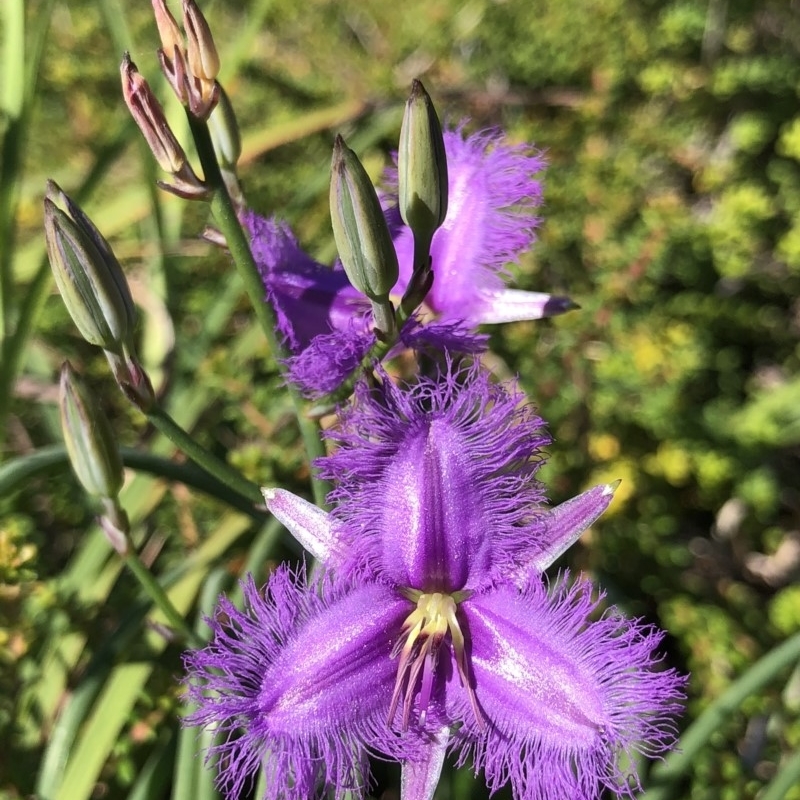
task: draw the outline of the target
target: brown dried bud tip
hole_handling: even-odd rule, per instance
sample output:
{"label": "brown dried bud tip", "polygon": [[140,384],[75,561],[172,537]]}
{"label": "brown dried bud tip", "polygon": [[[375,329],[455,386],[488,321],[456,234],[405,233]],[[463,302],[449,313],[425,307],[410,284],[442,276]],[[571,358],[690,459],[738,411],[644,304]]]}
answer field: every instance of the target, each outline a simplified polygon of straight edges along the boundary
{"label": "brown dried bud tip", "polygon": [[120,68],[124,99],[159,166],[175,178],[174,182],[167,184],[159,184],[165,189],[188,199],[195,199],[207,196],[207,189],[203,183],[196,175],[187,160],[186,154],[169,126],[163,108],[153,93],[147,82],[140,74],[128,53],[125,53]]}
{"label": "brown dried bud tip", "polygon": [[174,175],[179,173],[186,163],[186,155],[170,128],[162,107],[150,88],[148,83],[140,74],[128,53],[125,53],[120,67],[123,93],[125,101],[135,121],[139,127],[160,167],[165,171]]}

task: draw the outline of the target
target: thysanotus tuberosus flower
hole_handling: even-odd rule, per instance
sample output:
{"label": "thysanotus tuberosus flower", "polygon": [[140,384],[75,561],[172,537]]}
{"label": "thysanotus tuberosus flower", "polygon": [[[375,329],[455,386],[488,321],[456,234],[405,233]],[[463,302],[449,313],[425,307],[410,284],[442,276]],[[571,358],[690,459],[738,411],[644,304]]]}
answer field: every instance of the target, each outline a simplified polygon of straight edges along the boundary
{"label": "thysanotus tuberosus flower", "polygon": [[[302,250],[287,224],[247,212],[244,221],[250,233],[252,250],[264,280],[268,300],[275,307],[279,329],[293,355],[289,360],[289,378],[311,396],[333,392],[360,363],[376,340],[368,300],[350,283],[339,263],[332,270],[316,262]],[[413,317],[399,330],[401,344],[416,349],[428,347],[464,353],[478,353],[485,348],[485,337],[453,320],[437,321],[422,324]]]}
{"label": "thysanotus tuberosus flower", "polygon": [[446,751],[482,770],[492,792],[509,781],[519,800],[576,800],[599,797],[603,789],[629,796],[637,776],[624,774],[618,758],[661,753],[674,742],[673,715],[679,710],[683,680],[673,671],[658,668],[659,631],[602,606],[588,581],[569,583],[563,575],[549,585],[541,573],[608,507],[614,487],[600,485],[555,508],[548,508],[536,474],[549,438],[519,392],[493,383],[477,366],[397,388],[386,377],[376,388],[359,387],[354,402],[329,436],[339,449],[316,464],[333,485],[331,514],[281,489],[264,490],[268,507],[326,569],[315,579],[280,568],[261,593],[249,579],[244,611],[223,599],[212,621],[212,643],[186,657],[195,711],[187,722],[218,729],[221,737],[210,751],[224,792],[232,799],[260,766],[266,770],[268,798],[301,799],[319,796],[326,788],[361,795],[367,782],[367,753],[402,761],[404,800],[431,800]]}
{"label": "thysanotus tuberosus flower", "polygon": [[[575,307],[566,297],[506,288],[505,265],[516,262],[534,242],[542,191],[537,176],[544,162],[528,145],[510,145],[498,132],[484,132],[465,137],[461,129],[444,133],[450,201],[444,222],[433,235],[431,248],[433,284],[424,301],[422,319],[401,333],[401,341],[410,347],[429,344],[463,352],[480,351],[483,339],[474,333],[476,325],[551,317]],[[283,334],[294,355],[290,376],[311,395],[332,391],[360,361],[374,341],[369,302],[350,285],[342,268],[327,269],[304,253],[286,224],[248,212],[244,217],[256,261],[262,273],[269,301],[275,307]],[[412,231],[403,223],[397,205],[397,172],[388,172],[391,192],[383,196],[401,271],[390,296],[397,301],[405,294],[413,275],[414,244]]]}
{"label": "thysanotus tuberosus flower", "polygon": [[[528,144],[509,144],[502,133],[496,130],[483,131],[466,137],[460,128],[444,132],[449,187],[447,216],[432,238],[431,256],[435,279],[425,301],[426,306],[438,319],[461,320],[471,325],[531,320],[558,315],[575,307],[569,298],[506,288],[506,265],[514,263],[535,243],[542,189],[538,176],[544,167],[544,159]],[[411,278],[414,266],[414,241],[412,232],[402,221],[399,206],[389,211],[389,224],[396,232],[394,239],[400,267],[400,278],[396,292],[404,290]],[[387,170],[388,198],[396,196],[397,170]]]}

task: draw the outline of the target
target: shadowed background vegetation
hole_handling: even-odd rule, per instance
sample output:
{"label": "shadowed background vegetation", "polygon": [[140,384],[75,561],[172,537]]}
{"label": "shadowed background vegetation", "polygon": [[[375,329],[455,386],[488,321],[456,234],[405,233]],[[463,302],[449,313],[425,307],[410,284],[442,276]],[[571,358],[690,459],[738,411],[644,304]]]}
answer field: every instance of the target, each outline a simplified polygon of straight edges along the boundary
{"label": "shadowed background vegetation", "polygon": [[[219,0],[203,4],[222,56],[222,76],[244,133],[241,179],[251,207],[287,218],[308,250],[325,262],[334,256],[328,211],[328,170],[334,132],[342,132],[376,178],[396,145],[403,103],[412,78],[421,76],[446,122],[504,127],[513,141],[533,141],[548,157],[540,241],[514,273],[518,287],[570,295],[582,308],[552,321],[508,325],[492,331],[491,365],[500,376],[517,374],[556,438],[545,478],[555,503],[596,482],[623,479],[612,509],[561,561],[596,577],[614,603],[667,629],[667,662],[692,674],[685,729],[760,658],[800,631],[800,379],[797,368],[800,354],[800,5],[794,0],[461,0],[350,1]],[[124,264],[141,312],[139,332],[143,360],[172,412],[199,440],[257,481],[308,493],[308,467],[279,377],[230,262],[197,238],[208,218],[206,206],[177,200],[153,188],[158,174],[120,100],[118,64],[125,48],[162,95],[177,131],[186,131],[182,113],[157,80],[156,35],[149,4],[106,0],[7,0],[3,10],[0,220],[4,347],[0,376],[0,739],[0,797],[56,799],[214,797],[199,760],[197,732],[179,733],[181,646],[159,636],[156,617],[93,523],[94,512],[64,460],[55,402],[57,373],[65,356],[94,382],[133,467],[122,497],[144,557],[192,621],[248,569],[263,581],[276,561],[293,554],[281,534],[178,482],[163,480],[163,465],[137,461],[136,451],[179,457],[119,395],[101,355],[81,340],[52,287],[41,230],[42,193],[48,176],[81,200]],[[794,779],[800,775],[800,674],[795,659],[726,709],[672,786],[649,796],[715,800],[800,798]],[[440,800],[486,796],[481,784],[465,770],[446,773]],[[396,774],[379,769],[376,795],[396,789]]]}

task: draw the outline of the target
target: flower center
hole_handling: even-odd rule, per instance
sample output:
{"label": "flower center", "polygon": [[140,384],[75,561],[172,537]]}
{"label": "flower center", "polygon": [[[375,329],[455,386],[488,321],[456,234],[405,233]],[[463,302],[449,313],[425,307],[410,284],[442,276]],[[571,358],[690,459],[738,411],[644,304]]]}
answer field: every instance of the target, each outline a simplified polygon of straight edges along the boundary
{"label": "flower center", "polygon": [[403,699],[402,729],[407,731],[415,696],[419,695],[419,724],[424,725],[431,698],[440,648],[448,633],[461,683],[467,692],[478,725],[483,729],[484,721],[476,700],[467,669],[464,639],[457,616],[457,603],[466,598],[462,592],[451,595],[440,593],[423,593],[416,590],[408,590],[403,593],[411,600],[416,602],[416,607],[403,623],[402,630],[403,634],[394,647],[392,657],[399,656],[398,670],[387,721],[392,723],[402,695]]}

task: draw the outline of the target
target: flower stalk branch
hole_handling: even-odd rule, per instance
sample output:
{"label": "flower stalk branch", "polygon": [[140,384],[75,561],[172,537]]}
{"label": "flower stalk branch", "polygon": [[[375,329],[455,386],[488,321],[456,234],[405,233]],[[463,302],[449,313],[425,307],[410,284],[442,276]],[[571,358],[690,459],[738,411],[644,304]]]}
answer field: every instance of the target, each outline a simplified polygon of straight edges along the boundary
{"label": "flower stalk branch", "polygon": [[186,431],[162,408],[157,405],[145,412],[149,421],[162,433],[166,436],[186,455],[202,468],[234,491],[256,504],[261,504],[261,494],[258,486],[245,478],[237,471],[216,457],[200,444]]}
{"label": "flower stalk branch", "polygon": [[[263,282],[218,163],[207,123],[196,119],[191,113],[187,113],[194,141],[203,170],[205,183],[212,190],[211,207],[216,222],[226,241],[227,245],[272,353],[281,372],[285,373],[284,362],[290,355],[279,338],[276,315],[270,304],[266,302]],[[296,417],[309,461],[326,455],[318,423],[309,416],[306,404],[298,390],[288,380],[286,385],[295,409]],[[319,479],[312,471],[312,487],[314,498],[318,505],[323,506],[329,489],[326,482]]]}
{"label": "flower stalk branch", "polygon": [[184,618],[176,608],[162,587],[141,559],[133,547],[129,546],[126,553],[122,555],[123,561],[133,574],[145,592],[164,615],[169,625],[192,647],[202,647],[205,643],[200,636],[189,628]]}

